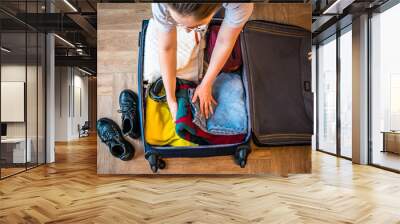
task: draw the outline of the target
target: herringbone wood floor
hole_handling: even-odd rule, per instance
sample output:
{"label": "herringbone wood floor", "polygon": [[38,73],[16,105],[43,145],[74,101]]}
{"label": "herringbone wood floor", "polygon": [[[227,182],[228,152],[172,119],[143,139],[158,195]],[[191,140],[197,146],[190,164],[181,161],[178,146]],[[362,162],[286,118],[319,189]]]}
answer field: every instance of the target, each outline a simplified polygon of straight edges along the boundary
{"label": "herringbone wood floor", "polygon": [[287,178],[272,176],[153,176],[96,176],[96,139],[92,137],[79,141],[57,145],[57,163],[43,166],[19,175],[0,181],[0,223],[179,223],[386,223],[400,223],[400,175],[366,166],[353,165],[348,161],[317,152],[313,153],[313,174],[299,175],[292,175]]}

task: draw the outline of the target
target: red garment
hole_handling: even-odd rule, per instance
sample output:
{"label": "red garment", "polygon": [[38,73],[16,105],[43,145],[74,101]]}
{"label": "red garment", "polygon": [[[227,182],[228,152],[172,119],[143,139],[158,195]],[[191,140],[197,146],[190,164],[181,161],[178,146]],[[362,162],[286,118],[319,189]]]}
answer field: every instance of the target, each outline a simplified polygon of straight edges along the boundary
{"label": "red garment", "polygon": [[[207,143],[208,144],[227,144],[240,143],[245,139],[245,135],[244,134],[234,135],[215,135],[205,132],[199,128],[192,122],[192,117],[190,113],[190,116],[182,117],[180,119],[176,120],[176,124],[181,123],[183,123],[189,127],[195,130],[196,134],[196,137],[204,139]],[[179,136],[189,141],[193,141],[191,134],[188,130],[180,130],[180,131],[185,137]]]}
{"label": "red garment", "polygon": [[[231,53],[225,64],[222,69],[223,72],[233,72],[237,70],[241,67],[242,63],[242,56],[240,43],[239,38],[236,41]],[[209,29],[208,41],[207,46],[207,55],[206,53],[207,58],[207,62],[210,62],[213,50],[214,49],[220,27],[219,25],[211,25]]]}

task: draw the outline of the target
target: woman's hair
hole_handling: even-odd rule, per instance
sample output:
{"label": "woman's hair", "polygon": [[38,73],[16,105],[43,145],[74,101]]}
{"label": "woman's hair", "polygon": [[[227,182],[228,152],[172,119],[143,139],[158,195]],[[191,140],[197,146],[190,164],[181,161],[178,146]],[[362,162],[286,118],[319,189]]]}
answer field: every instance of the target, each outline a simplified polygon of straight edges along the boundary
{"label": "woman's hair", "polygon": [[171,9],[183,16],[192,16],[196,19],[200,20],[205,18],[216,12],[221,6],[223,4],[219,3],[166,3],[170,9]]}

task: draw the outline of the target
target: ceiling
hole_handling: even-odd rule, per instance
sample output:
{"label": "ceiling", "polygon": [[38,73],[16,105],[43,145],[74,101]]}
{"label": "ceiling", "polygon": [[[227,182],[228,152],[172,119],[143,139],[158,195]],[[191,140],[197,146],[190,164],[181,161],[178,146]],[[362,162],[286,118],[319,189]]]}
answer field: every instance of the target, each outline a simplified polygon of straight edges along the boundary
{"label": "ceiling", "polygon": [[[78,66],[96,74],[96,65],[97,17],[97,0],[47,0],[47,5],[45,0],[0,0],[0,24],[2,32],[2,45],[12,50],[4,59],[16,61],[22,59],[26,56],[32,58],[37,48],[31,39],[44,32],[51,32],[57,34],[55,38],[55,43],[56,65],[74,66]],[[33,36],[29,32],[35,33]]]}
{"label": "ceiling", "polygon": [[318,43],[323,40],[332,35],[338,30],[342,29],[347,26],[351,24],[352,18],[356,17],[365,12],[371,11],[385,3],[389,0],[313,0],[313,20],[312,26],[313,42],[314,44]]}

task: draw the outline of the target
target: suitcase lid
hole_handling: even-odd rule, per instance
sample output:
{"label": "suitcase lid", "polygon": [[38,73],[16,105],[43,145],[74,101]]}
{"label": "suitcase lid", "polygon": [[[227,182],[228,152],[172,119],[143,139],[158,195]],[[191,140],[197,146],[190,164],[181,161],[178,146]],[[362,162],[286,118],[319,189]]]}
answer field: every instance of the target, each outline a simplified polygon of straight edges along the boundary
{"label": "suitcase lid", "polygon": [[242,31],[241,36],[241,43],[243,62],[244,83],[247,83],[252,134],[254,142],[259,145],[270,145],[272,139],[276,142],[288,142],[284,139],[299,139],[310,139],[313,131],[313,98],[311,90],[311,63],[308,59],[307,55],[311,50],[311,33],[303,28],[289,25],[279,24],[265,21],[253,20],[247,22]]}

